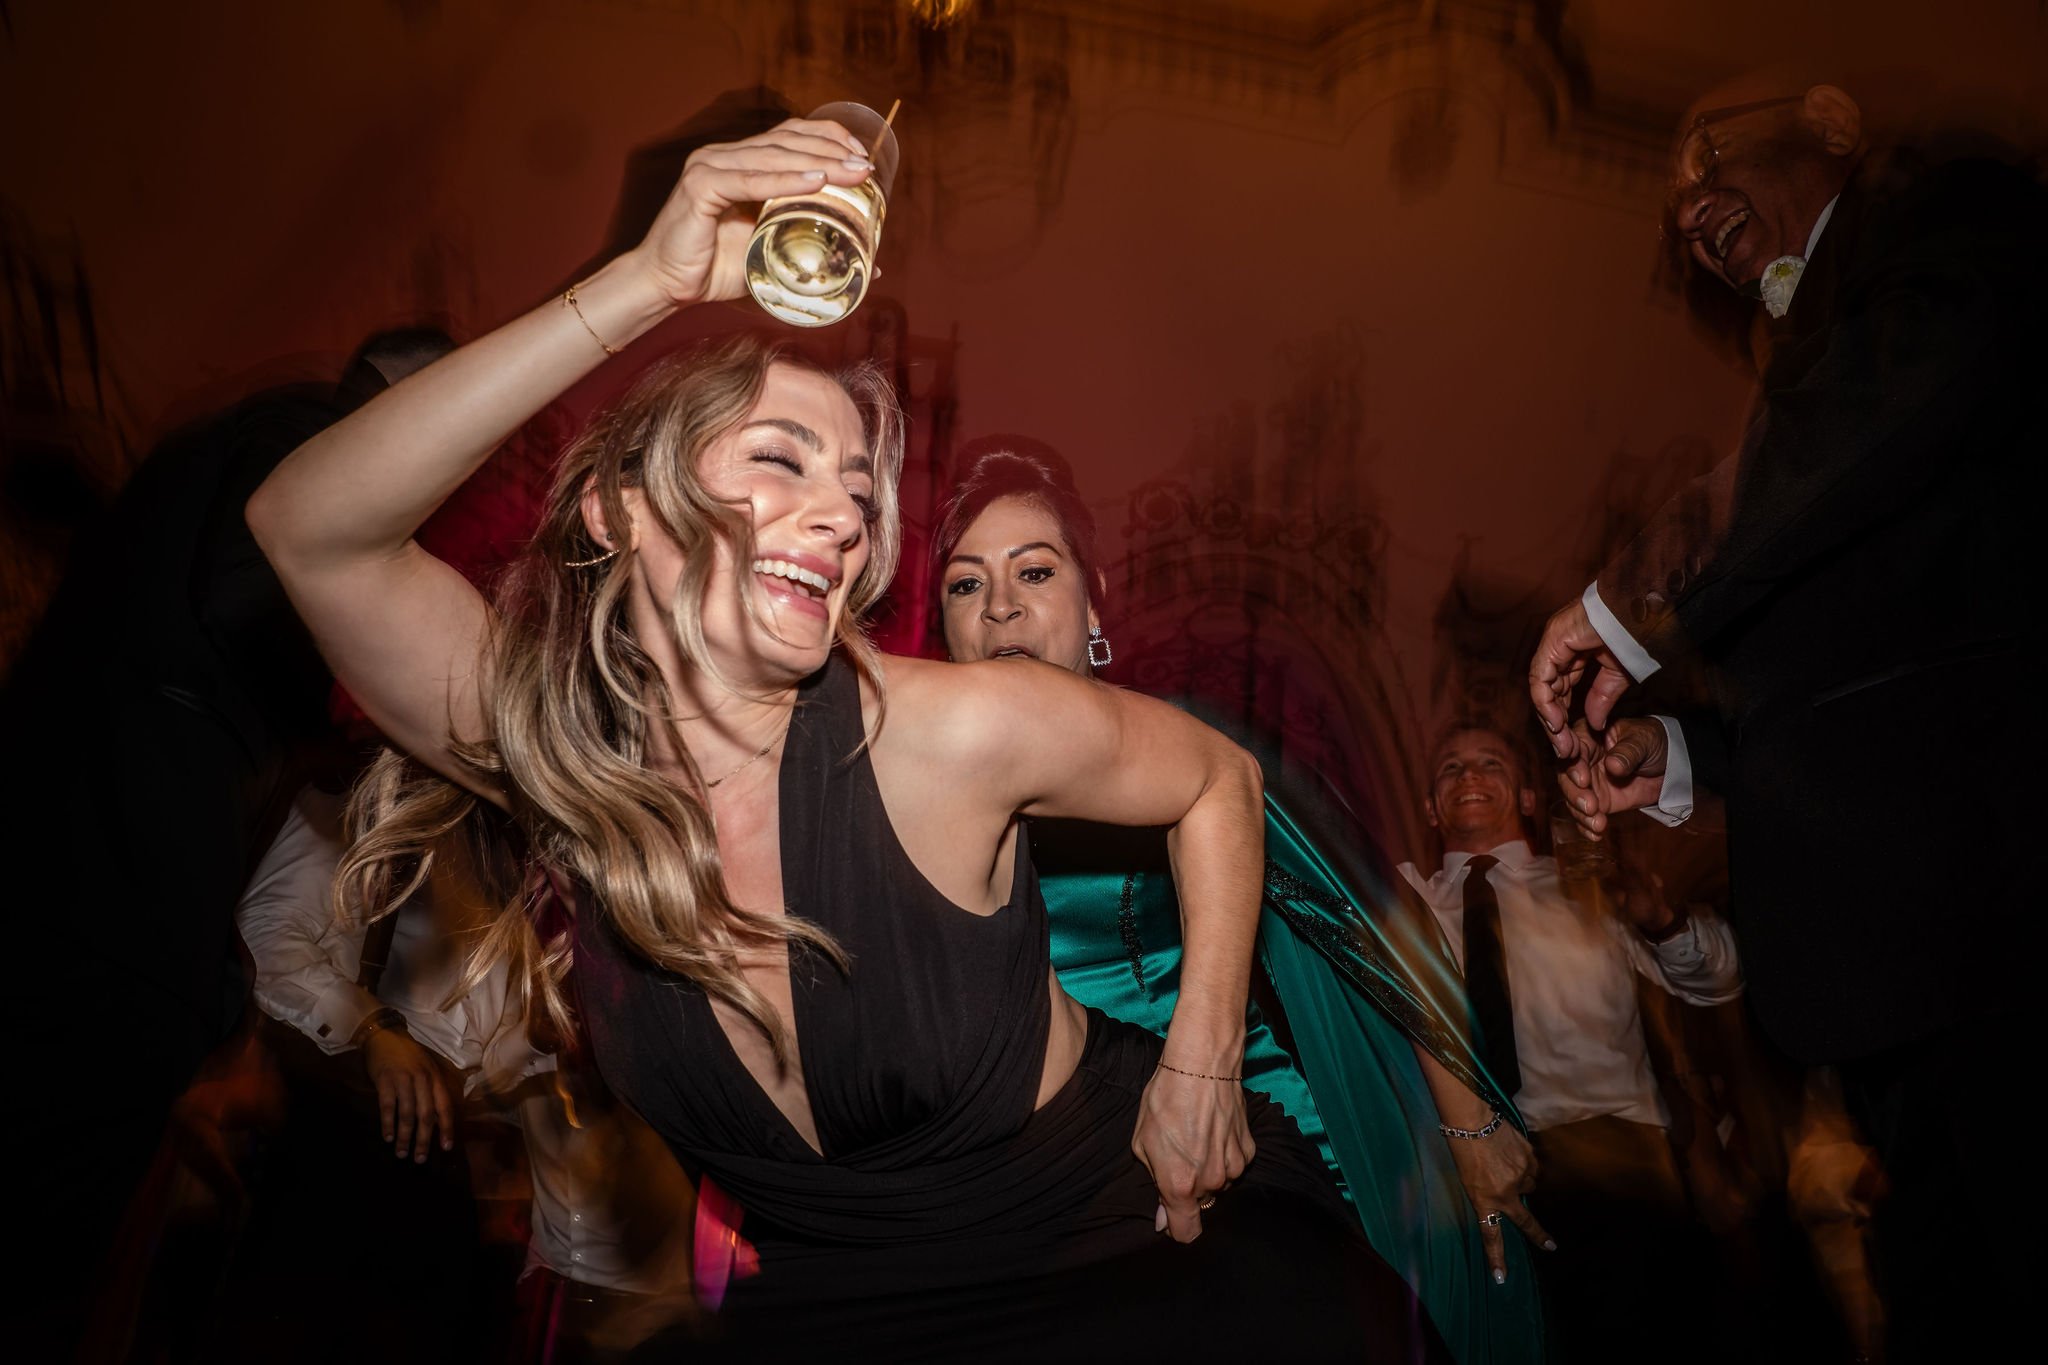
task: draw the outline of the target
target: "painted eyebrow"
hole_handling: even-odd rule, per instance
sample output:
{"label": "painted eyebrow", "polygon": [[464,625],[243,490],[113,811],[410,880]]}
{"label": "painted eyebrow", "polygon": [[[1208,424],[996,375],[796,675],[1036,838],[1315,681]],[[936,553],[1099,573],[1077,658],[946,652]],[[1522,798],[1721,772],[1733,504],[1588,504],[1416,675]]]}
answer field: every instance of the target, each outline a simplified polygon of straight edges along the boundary
{"label": "painted eyebrow", "polygon": [[[1039,541],[1023,544],[1009,549],[1006,553],[1007,558],[1013,559],[1033,549],[1044,549],[1051,552],[1057,557],[1063,557],[1057,547],[1048,542]],[[957,562],[964,562],[976,565],[982,565],[986,563],[985,557],[964,553],[956,553],[947,560],[948,565]]]}

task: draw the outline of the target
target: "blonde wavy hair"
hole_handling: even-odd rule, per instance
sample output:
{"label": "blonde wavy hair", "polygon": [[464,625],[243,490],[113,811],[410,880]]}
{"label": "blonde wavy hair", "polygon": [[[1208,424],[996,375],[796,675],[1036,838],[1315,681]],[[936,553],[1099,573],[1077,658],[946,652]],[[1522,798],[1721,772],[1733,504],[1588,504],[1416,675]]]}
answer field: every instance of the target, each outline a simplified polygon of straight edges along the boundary
{"label": "blonde wavy hair", "polygon": [[[351,793],[348,828],[353,841],[337,872],[337,910],[360,923],[391,913],[427,881],[444,840],[462,839],[482,895],[496,908],[469,959],[462,990],[503,962],[513,989],[508,1016],[564,1028],[569,1021],[562,984],[571,957],[566,931],[542,942],[533,917],[550,871],[573,877],[646,960],[688,978],[759,1025],[781,1059],[787,1043],[779,1016],[738,971],[740,949],[778,944],[818,949],[844,969],[846,957],[825,930],[795,916],[756,913],[733,903],[725,884],[703,780],[674,726],[674,698],[649,652],[634,636],[627,609],[633,551],[626,547],[599,567],[571,567],[604,552],[584,525],[583,495],[594,486],[610,527],[630,524],[623,491],[638,489],[646,517],[681,549],[684,567],[667,610],[673,635],[685,664],[718,677],[703,635],[702,608],[720,540],[741,566],[754,558],[752,527],[743,509],[711,495],[700,478],[700,456],[753,411],[772,365],[790,365],[835,379],[860,411],[875,475],[868,561],[850,586],[836,641],[866,677],[878,679],[878,656],[861,623],[892,579],[900,552],[898,490],[904,443],[903,418],[887,379],[870,363],[830,372],[776,342],[746,336],[683,353],[657,365],[565,451],[536,535],[497,593],[497,626],[486,645],[482,692],[487,738],[457,748],[456,757],[509,792],[509,816],[394,749],[381,752]],[[691,780],[678,785],[648,767],[651,738],[665,731]],[[739,574],[736,589],[750,618],[759,620]]]}

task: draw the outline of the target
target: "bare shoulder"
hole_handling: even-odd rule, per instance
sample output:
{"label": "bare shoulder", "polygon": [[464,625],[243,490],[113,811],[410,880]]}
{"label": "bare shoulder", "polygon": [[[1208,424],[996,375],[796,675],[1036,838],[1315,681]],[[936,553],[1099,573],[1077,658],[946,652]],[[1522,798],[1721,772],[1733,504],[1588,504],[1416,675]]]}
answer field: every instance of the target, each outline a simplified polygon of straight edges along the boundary
{"label": "bare shoulder", "polygon": [[864,719],[879,751],[938,757],[954,752],[958,743],[978,732],[984,707],[976,704],[980,694],[972,677],[988,665],[964,665],[887,654],[881,658],[880,687],[864,677],[862,695]]}
{"label": "bare shoulder", "polygon": [[[960,665],[890,658],[881,671],[885,706],[871,752],[888,801],[939,801],[942,820],[1033,814],[1139,825],[1174,824],[1218,778],[1242,771],[1244,787],[1257,791],[1257,766],[1250,756],[1208,727],[1166,704],[1034,660],[1001,660]],[[869,722],[878,714],[870,697]]]}
{"label": "bare shoulder", "polygon": [[1015,698],[1019,684],[1028,684],[1032,676],[1044,672],[1068,677],[1047,664],[1034,667],[1030,661],[988,661],[969,663],[945,662],[894,655],[883,655],[881,672],[889,706],[893,709],[899,698],[926,708],[946,708],[972,705],[978,697]]}
{"label": "bare shoulder", "polygon": [[863,682],[863,711],[871,730],[879,713],[883,721],[876,743],[958,758],[1002,749],[1030,733],[1035,721],[1085,703],[1099,685],[1049,664],[1016,660],[953,663],[883,655],[883,699]]}

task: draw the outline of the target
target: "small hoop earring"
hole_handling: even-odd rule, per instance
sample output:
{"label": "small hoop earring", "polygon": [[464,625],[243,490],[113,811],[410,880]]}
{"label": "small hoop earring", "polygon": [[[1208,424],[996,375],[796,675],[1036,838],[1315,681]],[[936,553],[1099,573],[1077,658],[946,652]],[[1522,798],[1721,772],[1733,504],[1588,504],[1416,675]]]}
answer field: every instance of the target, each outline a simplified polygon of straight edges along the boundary
{"label": "small hoop earring", "polygon": [[1090,628],[1090,638],[1087,648],[1087,658],[1092,667],[1101,668],[1112,662],[1113,656],[1109,640],[1103,634],[1099,626]]}
{"label": "small hoop earring", "polygon": [[618,549],[614,547],[595,557],[578,561],[564,561],[565,567],[576,568],[584,568],[591,567],[604,563],[617,555]]}

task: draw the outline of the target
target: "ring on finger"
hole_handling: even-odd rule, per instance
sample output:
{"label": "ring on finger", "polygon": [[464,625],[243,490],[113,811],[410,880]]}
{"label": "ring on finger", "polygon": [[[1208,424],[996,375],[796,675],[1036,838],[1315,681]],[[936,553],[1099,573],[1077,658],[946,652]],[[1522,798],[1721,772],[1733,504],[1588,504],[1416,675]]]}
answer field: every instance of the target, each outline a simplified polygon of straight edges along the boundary
{"label": "ring on finger", "polygon": [[1198,1202],[1198,1209],[1202,1210],[1206,1210],[1213,1206],[1216,1202],[1216,1196],[1211,1195],[1204,1198]]}
{"label": "ring on finger", "polygon": [[1504,1215],[1496,1210],[1481,1216],[1480,1221],[1485,1227],[1497,1227],[1503,1220]]}

